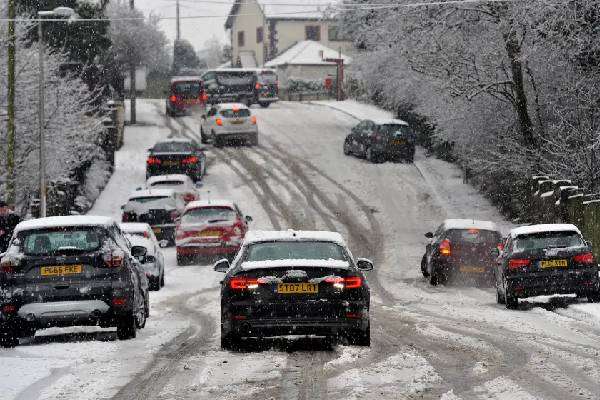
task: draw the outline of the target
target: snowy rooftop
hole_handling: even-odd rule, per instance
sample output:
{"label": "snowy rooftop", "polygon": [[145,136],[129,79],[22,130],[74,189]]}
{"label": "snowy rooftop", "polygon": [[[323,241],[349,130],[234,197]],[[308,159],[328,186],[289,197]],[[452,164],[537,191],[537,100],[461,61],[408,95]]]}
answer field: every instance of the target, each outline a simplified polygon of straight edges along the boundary
{"label": "snowy rooftop", "polygon": [[468,219],[446,219],[444,223],[445,228],[449,230],[452,229],[475,229],[493,231],[500,231],[494,222],[488,221],[484,221]]}
{"label": "snowy rooftop", "polygon": [[235,204],[229,200],[219,199],[211,200],[207,200],[193,201],[187,204],[185,210],[196,209],[194,208],[213,207],[225,207],[235,209]]}
{"label": "snowy rooftop", "polygon": [[[281,65],[336,65],[332,62],[323,61],[324,58],[339,58],[339,53],[338,51],[325,46],[318,42],[312,41],[300,41],[284,52],[269,62],[265,63],[265,66],[274,67]],[[342,53],[342,58],[345,64],[350,64],[353,60]]]}
{"label": "snowy rooftop", "polygon": [[338,243],[345,246],[345,242],[341,234],[336,232],[324,231],[297,231],[292,229],[284,231],[248,231],[245,237],[245,243],[263,242],[272,241],[321,241]]}
{"label": "snowy rooftop", "polygon": [[49,217],[29,220],[19,223],[15,229],[15,231],[23,231],[27,230],[64,227],[79,226],[106,226],[111,225],[115,222],[111,217],[97,216],[52,216],[54,217]]}
{"label": "snowy rooftop", "polygon": [[171,78],[171,83],[178,82],[197,81],[201,80],[201,77],[199,76],[176,76]]}
{"label": "snowy rooftop", "polygon": [[130,223],[120,223],[119,226],[122,231],[127,233],[132,232],[130,233],[137,232],[144,232],[151,228],[150,227],[147,223],[140,223],[132,222]]}
{"label": "snowy rooftop", "polygon": [[169,197],[173,195],[175,191],[172,189],[148,189],[146,190],[139,190],[134,192],[129,196],[129,200],[136,198],[143,197]]}
{"label": "snowy rooftop", "polygon": [[579,229],[575,225],[569,224],[540,224],[536,225],[533,225],[518,227],[511,230],[510,234],[513,238],[518,236],[525,235],[540,233],[545,232],[568,232],[570,231],[580,233]]}
{"label": "snowy rooftop", "polygon": [[[296,0],[278,0],[275,2],[267,0],[256,0],[261,8],[266,18],[275,19],[323,19],[327,17],[326,12],[329,6],[335,6],[338,1],[324,0],[306,0],[299,2]],[[225,29],[231,29],[236,14],[238,13],[242,0],[237,0],[232,6],[225,24]]]}
{"label": "snowy rooftop", "polygon": [[349,267],[349,263],[347,261],[335,260],[325,260],[303,259],[282,259],[280,260],[254,261],[243,262],[241,266],[243,270],[261,269],[268,268],[304,267],[327,268],[342,268],[344,269]]}

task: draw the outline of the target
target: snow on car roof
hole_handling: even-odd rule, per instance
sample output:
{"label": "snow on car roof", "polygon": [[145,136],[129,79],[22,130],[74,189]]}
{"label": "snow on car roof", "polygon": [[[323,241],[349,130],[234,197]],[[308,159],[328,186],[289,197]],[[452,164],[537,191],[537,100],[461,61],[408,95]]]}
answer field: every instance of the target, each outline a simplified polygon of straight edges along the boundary
{"label": "snow on car roof", "polygon": [[252,261],[247,261],[242,263],[240,267],[244,270],[262,269],[275,268],[302,267],[329,268],[340,268],[345,269],[349,268],[349,262],[340,260],[302,259],[282,259],[280,260]]}
{"label": "snow on car roof", "polygon": [[176,192],[172,189],[161,188],[157,189],[153,189],[139,190],[134,192],[129,196],[129,200],[136,198],[143,197],[170,197]]}
{"label": "snow on car roof", "polygon": [[229,200],[225,200],[221,199],[214,200],[205,200],[193,201],[187,204],[185,209],[186,211],[190,209],[208,207],[227,207],[235,210],[235,203]]}
{"label": "snow on car roof", "polygon": [[200,76],[175,76],[177,77],[172,77],[170,82],[173,83],[179,82],[196,81],[200,81],[202,80]]}
{"label": "snow on car roof", "polygon": [[245,104],[239,103],[221,103],[216,106],[219,107],[220,110],[224,109],[235,109],[233,108],[242,109],[248,109],[248,108]]}
{"label": "snow on car roof", "polygon": [[128,232],[144,232],[151,228],[150,227],[147,223],[130,222],[128,223],[120,223],[119,226],[122,231],[127,233]]}
{"label": "snow on car roof", "polygon": [[449,230],[454,229],[476,229],[492,231],[500,231],[494,222],[489,221],[485,221],[469,219],[448,219],[444,221],[445,229]]}
{"label": "snow on car roof", "polygon": [[153,248],[154,246],[151,240],[145,237],[136,235],[128,235],[127,237],[132,246],[141,246],[145,247],[149,249]]}
{"label": "snow on car roof", "polygon": [[345,245],[345,241],[340,233],[328,231],[298,231],[294,230],[278,231],[260,231],[257,230],[253,231],[248,231],[243,242],[248,243],[264,242],[273,241],[292,241],[296,240],[301,241],[307,241],[305,240],[332,242],[337,243],[341,245]]}
{"label": "snow on car roof", "polygon": [[16,226],[15,231],[22,231],[36,229],[79,226],[108,226],[114,224],[114,219],[110,217],[100,216],[89,216],[56,216],[29,220],[21,222]]}
{"label": "snow on car roof", "polygon": [[398,119],[372,119],[373,122],[378,125],[392,125],[396,124],[400,125],[404,125],[408,126],[409,124],[405,121]]}
{"label": "snow on car roof", "polygon": [[173,137],[175,138],[171,138],[160,140],[159,140],[155,143],[170,143],[174,142],[179,143],[193,143],[193,141],[189,139],[185,138],[181,138]]}
{"label": "snow on car roof", "polygon": [[513,228],[510,232],[511,237],[515,238],[515,237],[523,235],[527,235],[546,232],[575,232],[581,234],[579,230],[575,225],[571,224],[537,224],[539,225],[520,226],[522,227]]}
{"label": "snow on car roof", "polygon": [[165,175],[158,175],[150,177],[147,181],[147,185],[151,185],[150,186],[154,183],[164,181],[186,181],[192,178],[190,178],[186,175],[182,174],[169,174]]}

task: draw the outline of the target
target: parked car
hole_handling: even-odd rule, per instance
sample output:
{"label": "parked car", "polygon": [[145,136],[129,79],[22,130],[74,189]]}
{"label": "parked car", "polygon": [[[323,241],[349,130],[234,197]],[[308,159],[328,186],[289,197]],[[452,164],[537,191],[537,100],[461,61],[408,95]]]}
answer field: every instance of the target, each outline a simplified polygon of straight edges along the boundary
{"label": "parked car", "polygon": [[254,97],[252,101],[264,108],[268,107],[273,103],[278,101],[279,84],[277,75],[274,69],[259,69],[261,68],[255,70]]}
{"label": "parked car", "polygon": [[135,192],[129,196],[127,203],[122,206],[122,222],[143,222],[150,225],[158,240],[165,240],[170,244],[174,244],[175,238],[175,221],[178,219],[185,207],[183,200],[173,189],[150,189],[148,190],[140,190]]}
{"label": "parked car", "polygon": [[206,172],[206,156],[202,148],[192,141],[187,139],[178,139],[172,138],[157,142],[153,147],[148,150],[149,154],[147,159],[146,174],[146,179],[156,175],[177,174],[183,174],[187,175],[195,182],[200,181]]}
{"label": "parked car", "polygon": [[202,75],[202,77],[208,97],[208,104],[215,104],[229,102],[238,102],[249,106],[253,103],[255,96],[256,73],[255,69],[230,68],[225,69],[209,70]]}
{"label": "parked car", "polygon": [[258,145],[258,129],[256,116],[252,115],[250,109],[243,104],[237,103],[226,103],[215,105],[210,107],[206,115],[201,118],[200,130],[202,143],[206,143],[210,140],[218,147],[222,146],[226,141],[235,140],[241,140],[251,145]]}
{"label": "parked car", "polygon": [[253,219],[249,216],[244,216],[239,208],[235,203],[225,200],[212,200],[188,203],[177,225],[176,238],[177,264],[181,265],[198,256],[216,256],[233,258],[238,251],[248,229],[248,224]]}
{"label": "parked car", "polygon": [[493,279],[495,259],[492,255],[492,250],[501,246],[502,238],[501,232],[493,222],[472,220],[454,219],[446,219],[438,228],[435,233],[428,232],[424,235],[430,240],[426,247],[426,250],[421,263],[421,270],[424,276],[428,278],[432,285],[443,284],[450,280],[456,279],[473,278],[480,283],[492,285]]}
{"label": "parked car", "polygon": [[163,175],[153,176],[148,179],[146,183],[146,189],[172,189],[180,196],[186,204],[192,201],[200,200],[200,196],[198,191],[197,186],[189,176],[181,174],[173,174],[169,175]]}
{"label": "parked car", "polygon": [[204,111],[208,97],[204,89],[204,84],[200,77],[194,76],[179,76],[171,78],[167,99],[165,100],[166,108],[166,114],[170,116],[185,115],[195,111],[202,112]]}
{"label": "parked car", "polygon": [[145,256],[139,259],[141,266],[144,271],[149,283],[149,290],[158,291],[165,285],[165,275],[164,256],[159,246],[149,238],[137,235],[125,234],[132,246],[143,246],[147,251]]}
{"label": "parked car", "polygon": [[343,151],[345,155],[353,155],[366,158],[369,162],[380,162],[388,159],[403,160],[410,162],[414,160],[416,138],[410,126],[404,121],[396,119],[383,119],[381,120],[364,120],[354,127],[346,138],[343,145]]}
{"label": "parked car", "polygon": [[136,259],[146,256],[146,248],[138,246],[131,247],[117,225],[111,218],[88,216],[65,216],[44,218],[21,222],[16,228],[8,250],[0,262],[0,346],[9,347],[17,345],[20,337],[34,336],[36,330],[56,326],[97,325],[104,327],[116,327],[118,339],[128,339],[136,336],[136,329],[143,328],[149,313],[148,282]]}
{"label": "parked car", "polygon": [[0,253],[3,253],[8,247],[9,242],[12,236],[14,229],[21,219],[13,210],[8,207],[6,203],[0,201]]}
{"label": "parked car", "polygon": [[506,305],[506,308],[513,309],[518,307],[518,299],[542,295],[569,294],[574,293],[581,297],[587,297],[589,302],[600,302],[600,286],[599,269],[590,244],[586,242],[576,226],[569,224],[543,224],[519,227],[511,230],[503,250],[496,252],[495,280],[497,292],[497,303]]}
{"label": "parked car", "polygon": [[363,272],[373,269],[372,261],[364,259],[354,259],[340,234],[329,232],[307,232],[290,230],[279,232],[249,231],[239,253],[231,265],[227,259],[218,261],[213,268],[217,271],[226,273],[221,285],[221,345],[224,350],[242,346],[242,338],[248,337],[259,338],[292,335],[309,335],[324,336],[333,341],[340,337],[346,338],[351,344],[370,346],[370,290]]}

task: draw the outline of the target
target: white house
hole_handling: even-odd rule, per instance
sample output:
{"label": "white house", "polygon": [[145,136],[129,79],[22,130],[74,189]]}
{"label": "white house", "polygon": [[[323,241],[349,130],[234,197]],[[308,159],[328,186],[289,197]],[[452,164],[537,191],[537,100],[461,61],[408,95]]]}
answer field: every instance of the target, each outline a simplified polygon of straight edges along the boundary
{"label": "white house", "polygon": [[323,7],[324,0],[276,0],[238,0],[233,5],[226,21],[225,28],[230,31],[232,50],[232,62],[235,66],[252,67],[261,66],[299,42],[307,40],[315,41],[333,49],[341,49],[346,53],[351,47],[351,42],[340,38],[338,27],[327,7]]}

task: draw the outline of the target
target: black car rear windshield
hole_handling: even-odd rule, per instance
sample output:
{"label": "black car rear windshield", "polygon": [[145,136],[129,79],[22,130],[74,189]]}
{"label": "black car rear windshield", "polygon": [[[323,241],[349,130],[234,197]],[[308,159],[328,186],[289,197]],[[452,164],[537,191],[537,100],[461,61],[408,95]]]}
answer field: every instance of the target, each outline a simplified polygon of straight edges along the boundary
{"label": "black car rear windshield", "polygon": [[499,232],[486,230],[474,229],[455,229],[448,231],[447,236],[449,240],[453,243],[483,244],[487,245],[494,246],[498,245],[501,241],[501,236]]}
{"label": "black car rear windshield", "polygon": [[251,71],[238,71],[234,72],[231,71],[227,72],[216,72],[217,82],[221,85],[227,86],[232,85],[249,85],[253,84],[254,78],[254,73]]}
{"label": "black car rear windshield", "polygon": [[172,90],[173,94],[178,95],[183,95],[189,97],[199,97],[201,92],[202,86],[200,82],[196,81],[182,81],[180,82],[176,82],[172,84]]}
{"label": "black car rear windshield", "polygon": [[34,230],[22,232],[18,235],[21,241],[23,252],[27,255],[49,255],[67,252],[90,252],[98,250],[102,245],[104,238],[104,232],[101,228],[95,227],[76,227],[72,228],[68,228],[41,230]]}
{"label": "black car rear windshield", "polygon": [[277,241],[275,242],[266,242],[250,244],[245,257],[245,261],[262,261],[273,260],[296,259],[319,260],[331,260],[348,261],[341,246],[335,243],[329,242],[301,241]]}
{"label": "black car rear windshield", "polygon": [[251,112],[247,109],[240,109],[236,110],[228,109],[224,109],[220,111],[221,115],[226,118],[240,118],[249,117]]}
{"label": "black car rear windshield", "polygon": [[560,248],[581,247],[585,246],[585,243],[580,235],[576,232],[545,232],[519,236],[514,240],[513,251],[518,252],[522,251],[535,250],[554,248]]}
{"label": "black car rear windshield", "polygon": [[152,150],[153,152],[176,153],[189,153],[193,152],[193,146],[191,143],[181,142],[163,142],[155,144]]}
{"label": "black car rear windshield", "polygon": [[385,124],[379,126],[379,132],[388,137],[396,139],[401,138],[409,140],[413,140],[414,136],[410,127],[406,125],[396,124]]}
{"label": "black car rear windshield", "polygon": [[188,210],[182,217],[182,223],[185,224],[211,223],[224,222],[229,221],[233,222],[236,217],[236,212],[230,208],[222,207],[205,207]]}

